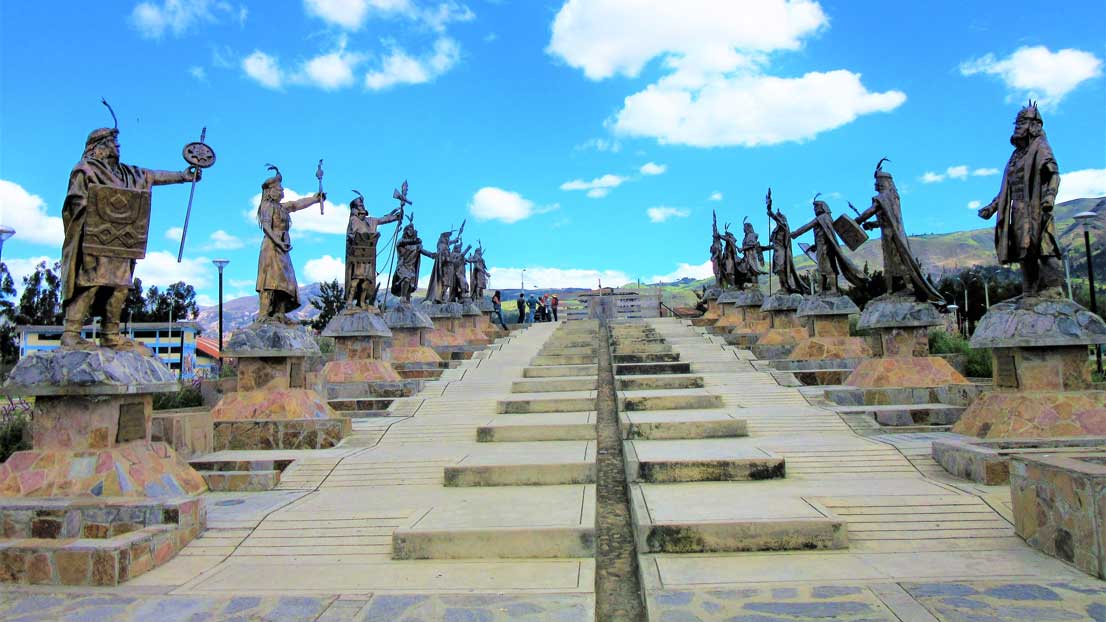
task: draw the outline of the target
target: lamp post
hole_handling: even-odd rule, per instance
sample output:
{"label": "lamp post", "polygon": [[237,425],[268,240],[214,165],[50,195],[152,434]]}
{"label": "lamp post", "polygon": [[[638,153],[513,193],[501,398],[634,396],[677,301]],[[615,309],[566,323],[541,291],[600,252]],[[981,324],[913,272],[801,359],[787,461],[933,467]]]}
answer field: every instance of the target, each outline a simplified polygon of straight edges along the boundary
{"label": "lamp post", "polygon": [[958,313],[958,306],[954,304],[949,304],[946,308],[950,313],[954,314],[954,318],[956,318],[957,322],[957,326],[959,329],[959,321],[957,311]]}
{"label": "lamp post", "polygon": [[968,315],[969,311],[968,288],[965,280],[957,276],[952,276],[951,278],[960,282],[963,287],[964,291],[963,320],[964,320],[963,333],[965,337],[968,337],[969,327],[969,320]]}
{"label": "lamp post", "polygon": [[525,291],[525,282],[524,280],[526,269],[522,269],[520,279],[520,291],[524,293]]}
{"label": "lamp post", "polygon": [[[1090,303],[1092,313],[1098,314],[1094,275],[1093,259],[1090,248],[1090,238],[1089,231],[1091,227],[1100,216],[1093,212],[1087,211],[1075,215],[1074,218],[1081,224],[1083,228],[1088,275],[1088,281],[1090,292]],[[1099,374],[1103,374],[1102,349],[1101,344],[1096,344],[1096,368]]]}
{"label": "lamp post", "polygon": [[223,340],[223,274],[225,266],[229,263],[229,259],[215,259],[211,261],[218,269],[218,335],[219,355],[220,367],[222,362]]}
{"label": "lamp post", "polygon": [[0,257],[2,257],[2,251],[3,243],[8,239],[12,237],[16,232],[13,228],[5,225],[0,225]]}

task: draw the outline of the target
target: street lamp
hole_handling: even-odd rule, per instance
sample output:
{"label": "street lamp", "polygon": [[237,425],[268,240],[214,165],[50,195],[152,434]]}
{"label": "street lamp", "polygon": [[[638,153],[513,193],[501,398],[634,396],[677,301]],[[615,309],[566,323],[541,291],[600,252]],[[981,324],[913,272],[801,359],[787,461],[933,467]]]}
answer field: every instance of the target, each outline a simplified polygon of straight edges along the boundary
{"label": "street lamp", "polygon": [[960,282],[964,289],[964,294],[963,317],[964,320],[963,333],[967,338],[969,330],[969,320],[968,316],[969,310],[968,289],[966,281],[957,276],[951,276],[952,279]]}
{"label": "street lamp", "polygon": [[[1098,314],[1092,256],[1090,248],[1090,239],[1089,230],[1100,216],[1094,212],[1087,211],[1074,215],[1075,220],[1081,224],[1083,228],[1088,275],[1088,282],[1090,290],[1090,303],[1092,313]],[[1096,367],[1099,374],[1103,374],[1102,351],[1101,344],[1096,344]]]}
{"label": "street lamp", "polygon": [[223,274],[225,266],[229,263],[229,259],[215,259],[211,261],[218,269],[218,331],[219,361],[221,367],[223,352]]}
{"label": "street lamp", "polygon": [[525,290],[525,282],[524,280],[526,269],[522,269],[520,279],[520,289],[523,293]]}
{"label": "street lamp", "polygon": [[2,257],[2,251],[3,243],[8,239],[12,237],[16,232],[13,228],[5,225],[0,225],[0,257]]}
{"label": "street lamp", "polygon": [[953,314],[956,321],[958,329],[959,327],[959,321],[957,313],[958,310],[958,306],[954,304],[951,304],[946,307],[947,311]]}

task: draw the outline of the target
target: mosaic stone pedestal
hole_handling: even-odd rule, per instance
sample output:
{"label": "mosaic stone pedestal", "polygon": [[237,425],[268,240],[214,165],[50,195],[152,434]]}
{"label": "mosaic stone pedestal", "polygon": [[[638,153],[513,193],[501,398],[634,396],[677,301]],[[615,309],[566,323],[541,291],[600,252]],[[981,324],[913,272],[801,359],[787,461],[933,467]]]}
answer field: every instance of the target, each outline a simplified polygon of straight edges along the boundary
{"label": "mosaic stone pedestal", "polygon": [[1106,453],[1074,453],[1062,455],[1012,456],[1010,467],[1010,487],[1016,534],[1031,546],[1047,554],[1062,560],[1099,579],[1106,579]]}
{"label": "mosaic stone pedestal", "polygon": [[711,326],[721,318],[721,310],[718,303],[719,298],[723,293],[720,288],[714,287],[707,290],[703,299],[707,305],[707,311],[700,317],[691,319],[692,326],[699,327],[707,327]]}
{"label": "mosaic stone pedestal", "polygon": [[[490,299],[482,297],[474,302],[474,303],[483,315],[482,321],[478,322],[477,326],[489,339],[493,340],[503,337],[509,336],[510,332],[498,324],[498,319],[495,315],[494,308]],[[506,315],[503,320],[506,321]]]}
{"label": "mosaic stone pedestal", "polygon": [[464,309],[462,313],[461,326],[459,333],[465,341],[472,345],[489,345],[493,340],[485,333],[485,329],[488,325],[485,316],[477,306],[472,303],[464,304]]}
{"label": "mosaic stone pedestal", "polygon": [[[394,395],[402,379],[391,364],[392,333],[375,307],[367,310],[355,309],[342,312],[335,316],[323,331],[322,336],[335,338],[335,360],[327,362],[323,369],[322,375],[327,385],[328,396],[333,397],[332,393],[353,392],[363,395],[376,395],[375,389],[380,388]],[[405,395],[414,394],[412,387]]]}
{"label": "mosaic stone pedestal", "polygon": [[780,292],[766,297],[760,311],[768,318],[768,330],[758,337],[751,349],[756,357],[763,360],[773,360],[786,358],[794,349],[797,344],[808,337],[807,329],[795,314],[803,299],[802,294],[789,294]]}
{"label": "mosaic stone pedestal", "polygon": [[850,336],[849,323],[849,315],[859,314],[859,310],[849,297],[839,296],[814,295],[805,297],[795,312],[798,319],[807,323],[807,338],[797,344],[789,356],[789,360],[821,360],[867,358],[872,356],[872,351],[864,339]]}
{"label": "mosaic stone pedestal", "polygon": [[880,357],[863,360],[844,383],[849,386],[864,388],[904,387],[911,388],[937,387],[952,384],[969,384],[968,380],[959,373],[943,358],[929,356],[928,333],[930,327],[943,325],[943,320],[931,304],[897,296],[884,296],[869,302],[861,316],[857,327],[862,330],[871,330],[877,334],[881,348]]}
{"label": "mosaic stone pedestal", "polygon": [[1106,324],[1096,315],[1067,299],[1020,298],[995,305],[980,321],[971,340],[972,348],[991,348],[993,364],[993,389],[984,393],[967,410],[952,431],[982,438],[1044,438],[1106,434],[1106,391],[1094,389],[1091,382],[1088,345],[1106,343]]}
{"label": "mosaic stone pedestal", "polygon": [[194,497],[206,491],[204,479],[166,444],[151,441],[152,394],[179,390],[175,375],[155,358],[132,352],[93,347],[79,350],[64,349],[30,353],[19,362],[3,388],[10,395],[35,396],[32,424],[33,449],[14,453],[0,468],[0,581],[62,585],[115,585],[167,561],[204,529],[206,519],[202,504]]}
{"label": "mosaic stone pedestal", "polygon": [[315,390],[307,386],[304,362],[307,356],[320,353],[317,344],[302,328],[267,322],[256,322],[232,335],[224,354],[238,360],[238,391],[224,396],[212,410],[215,450],[232,449],[317,449],[332,447],[352,430],[349,420],[338,415]]}
{"label": "mosaic stone pedestal", "polygon": [[429,303],[425,302],[419,307],[432,322],[434,326],[425,336],[429,346],[445,360],[463,360],[471,358],[475,352],[481,350],[483,346],[471,344],[466,339],[463,329],[464,305],[457,303]]}
{"label": "mosaic stone pedestal", "polygon": [[401,302],[385,311],[384,321],[392,333],[391,365],[401,377],[407,379],[437,379],[447,365],[440,355],[430,347],[429,334],[434,328],[433,320],[409,302]]}

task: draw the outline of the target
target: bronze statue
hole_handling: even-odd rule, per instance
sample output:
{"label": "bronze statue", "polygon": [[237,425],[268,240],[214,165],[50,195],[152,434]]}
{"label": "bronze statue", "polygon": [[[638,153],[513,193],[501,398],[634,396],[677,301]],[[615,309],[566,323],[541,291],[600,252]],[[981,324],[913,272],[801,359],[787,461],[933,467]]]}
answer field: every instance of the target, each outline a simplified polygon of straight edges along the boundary
{"label": "bronze statue", "polygon": [[460,237],[458,237],[450,252],[448,269],[451,271],[450,286],[448,297],[449,302],[463,302],[468,293],[468,283],[466,275],[466,265],[468,262],[466,256],[471,249],[471,244],[462,251]]}
{"label": "bronze statue", "polygon": [[275,321],[291,323],[286,314],[300,307],[297,282],[290,256],[291,245],[289,234],[291,213],[325,201],[326,193],[319,193],[293,201],[283,202],[284,192],[281,173],[274,165],[267,165],[275,174],[262,183],[262,197],[257,212],[258,225],[264,233],[259,256],[256,284],[255,288],[259,296],[258,321]]}
{"label": "bronze statue", "polygon": [[819,276],[819,293],[840,295],[837,276],[843,276],[854,287],[864,286],[865,279],[863,275],[845,254],[839,243],[828,204],[817,199],[817,194],[813,203],[815,218],[791,233],[791,238],[795,239],[809,231],[814,230],[816,254]]}
{"label": "bronze statue", "polygon": [[744,235],[741,248],[742,258],[741,271],[749,282],[756,285],[759,275],[768,273],[764,270],[763,251],[772,249],[769,247],[762,246],[752,224],[746,220],[743,225]]}
{"label": "bronze statue", "polygon": [[780,286],[787,294],[810,294],[809,286],[805,279],[799,275],[794,263],[791,233],[786,216],[780,211],[773,212],[770,188],[766,198],[768,216],[776,223],[776,227],[771,231],[770,238],[773,252],[772,259],[772,273],[776,275]]}
{"label": "bronze statue", "polygon": [[713,221],[712,228],[712,243],[710,247],[710,254],[712,269],[717,287],[722,288],[725,286],[724,262],[722,237],[718,230],[716,213],[712,212]]}
{"label": "bronze statue", "polygon": [[734,235],[729,229],[728,222],[724,227],[724,232],[721,238],[723,242],[722,265],[722,285],[723,289],[732,288],[742,288],[743,282],[740,278],[739,273],[741,259],[738,255],[738,248],[740,247]]}
{"label": "bronze statue", "polygon": [[437,240],[435,252],[422,251],[423,255],[434,260],[433,266],[427,291],[426,300],[441,303],[447,301],[453,275],[450,263],[450,247],[460,241],[460,236],[464,228],[464,221],[456,239],[451,239],[454,230],[442,232]]}
{"label": "bronze statue", "polygon": [[181,172],[154,170],[120,163],[117,120],[113,128],[98,128],[88,135],[82,158],[71,171],[67,193],[62,209],[64,236],[62,252],[62,302],[64,313],[64,326],[60,344],[64,347],[86,347],[92,344],[79,338],[82,326],[89,314],[103,317],[101,345],[122,350],[133,345],[119,333],[119,326],[124,303],[132,284],[136,261],[145,257],[150,220],[152,186],[199,181],[202,175],[200,167],[192,166]]}
{"label": "bronze statue", "polygon": [[423,255],[433,256],[424,251],[421,240],[413,224],[413,213],[408,216],[408,224],[404,227],[402,235],[396,243],[396,251],[397,263],[395,272],[392,279],[391,290],[392,294],[409,303],[412,293],[416,290],[420,272],[421,260]]}
{"label": "bronze statue", "polygon": [[[944,299],[926,276],[911,250],[901,212],[901,201],[891,174],[881,169],[886,158],[880,160],[875,170],[875,189],[878,194],[873,198],[871,207],[858,215],[855,220],[867,230],[879,228],[881,232],[881,245],[883,257],[883,272],[888,293],[895,294],[910,290],[917,300],[943,303]],[[868,222],[873,216],[877,218],[875,222]]]}
{"label": "bronze statue", "polygon": [[478,245],[474,252],[471,259],[466,260],[471,266],[470,272],[471,294],[472,301],[475,302],[483,298],[485,289],[487,288],[490,273],[486,265],[483,255],[484,249],[478,239]]}
{"label": "bronze statue", "polygon": [[380,218],[370,217],[364,206],[364,199],[360,192],[353,190],[358,195],[350,204],[350,212],[346,235],[346,263],[345,276],[346,308],[357,306],[363,308],[374,305],[378,286],[376,280],[376,263],[377,245],[380,235],[377,229],[380,225],[401,221],[403,216],[403,207],[395,209],[386,216]]}
{"label": "bronze statue", "polygon": [[1059,296],[1062,273],[1060,265],[1061,252],[1055,238],[1055,227],[1052,213],[1060,181],[1059,169],[1043,129],[1043,120],[1035,102],[1031,102],[1019,111],[1010,140],[1014,150],[1005,168],[999,194],[993,201],[979,210],[978,215],[986,220],[998,213],[995,231],[996,256],[1001,264],[1021,263],[1024,294],[1030,296],[1040,294]]}

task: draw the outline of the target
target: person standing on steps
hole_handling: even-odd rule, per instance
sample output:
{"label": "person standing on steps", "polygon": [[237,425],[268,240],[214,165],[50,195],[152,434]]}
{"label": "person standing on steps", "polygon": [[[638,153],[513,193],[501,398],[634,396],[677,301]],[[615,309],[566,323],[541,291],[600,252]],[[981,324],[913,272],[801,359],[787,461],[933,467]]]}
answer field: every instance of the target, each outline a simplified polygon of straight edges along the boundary
{"label": "person standing on steps", "polygon": [[496,290],[491,299],[495,315],[501,327],[506,331],[508,330],[502,314],[501,295],[501,291]]}
{"label": "person standing on steps", "polygon": [[518,313],[518,319],[517,323],[521,325],[525,323],[526,311],[526,304],[524,294],[520,292],[518,298],[516,302]]}
{"label": "person standing on steps", "polygon": [[532,325],[535,320],[535,314],[538,304],[537,299],[533,293],[531,293],[526,301],[528,307],[528,311],[526,319],[526,323]]}
{"label": "person standing on steps", "polygon": [[551,310],[554,323],[559,321],[558,316],[558,309],[559,301],[557,295],[553,294],[551,302]]}

